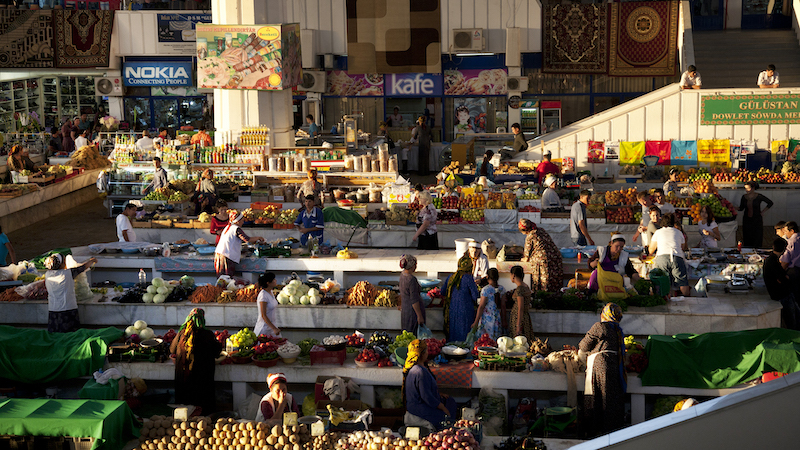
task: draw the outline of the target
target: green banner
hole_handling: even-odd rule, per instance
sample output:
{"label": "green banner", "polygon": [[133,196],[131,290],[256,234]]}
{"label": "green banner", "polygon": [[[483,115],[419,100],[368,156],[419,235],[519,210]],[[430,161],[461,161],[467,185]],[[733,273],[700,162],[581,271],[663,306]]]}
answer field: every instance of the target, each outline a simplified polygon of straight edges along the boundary
{"label": "green banner", "polygon": [[780,95],[704,95],[701,99],[701,125],[709,125],[777,124],[800,123],[800,94],[782,94]]}

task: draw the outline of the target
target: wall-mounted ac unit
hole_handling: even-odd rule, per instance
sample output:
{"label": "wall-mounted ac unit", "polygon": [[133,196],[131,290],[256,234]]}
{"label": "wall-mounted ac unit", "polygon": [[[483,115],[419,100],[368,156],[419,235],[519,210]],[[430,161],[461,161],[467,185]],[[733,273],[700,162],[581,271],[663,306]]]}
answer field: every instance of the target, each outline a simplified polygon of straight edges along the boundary
{"label": "wall-mounted ac unit", "polygon": [[322,71],[303,70],[302,84],[297,89],[308,92],[326,92],[326,73]]}
{"label": "wall-mounted ac unit", "polygon": [[123,77],[118,76],[114,77],[95,77],[94,81],[95,83],[95,96],[123,96],[124,92],[122,78]]}
{"label": "wall-mounted ac unit", "polygon": [[485,48],[485,31],[481,28],[471,28],[467,29],[453,29],[451,42],[453,51],[483,51]]}
{"label": "wall-mounted ac unit", "polygon": [[528,85],[529,79],[526,77],[507,77],[507,91],[528,91]]}

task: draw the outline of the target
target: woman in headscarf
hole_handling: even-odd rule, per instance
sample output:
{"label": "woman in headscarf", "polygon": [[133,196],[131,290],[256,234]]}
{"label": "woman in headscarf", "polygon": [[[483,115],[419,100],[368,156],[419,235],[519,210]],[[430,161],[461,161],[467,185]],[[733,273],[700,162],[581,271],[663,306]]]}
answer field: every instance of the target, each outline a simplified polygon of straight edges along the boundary
{"label": "woman in headscarf", "polygon": [[445,281],[446,288],[444,302],[444,330],[448,341],[464,341],[470,331],[475,314],[476,303],[479,297],[478,289],[472,275],[473,265],[472,261],[467,254],[459,258],[457,271]]}
{"label": "woman in headscarf", "polygon": [[213,412],[215,408],[215,358],[219,356],[222,349],[222,344],[216,340],[213,332],[205,327],[204,309],[194,308],[187,317],[170,347],[170,352],[175,355],[175,403],[200,406],[204,415]]}
{"label": "woman in headscarf", "polygon": [[417,279],[414,275],[417,267],[417,259],[412,255],[402,255],[400,262],[400,266],[402,270],[399,280],[399,289],[401,301],[401,326],[403,330],[416,334],[418,326],[425,324],[425,308],[421,298],[421,288]]}
{"label": "woman in headscarf", "polygon": [[616,304],[608,302],[602,310],[601,321],[594,324],[579,344],[579,353],[583,358],[588,356],[584,396],[586,420],[584,423],[588,425],[590,436],[602,435],[621,428],[624,424],[625,404],[625,396],[627,384],[627,376],[624,365],[625,348],[623,332],[619,324],[623,316],[621,308]]}
{"label": "woman in headscarf", "polygon": [[8,168],[13,171],[20,172],[24,170],[36,171],[37,168],[34,162],[27,156],[23,146],[21,145],[14,145],[12,148],[7,159]]}
{"label": "woman in headscarf", "polygon": [[488,181],[494,181],[494,166],[490,162],[494,154],[493,150],[487,150],[484,155],[482,163],[476,166],[476,170],[475,175],[478,178],[484,175]]}
{"label": "woman in headscarf", "polygon": [[66,268],[66,258],[62,255],[57,253],[49,256],[45,261],[45,265],[48,270],[45,274],[45,284],[48,294],[48,332],[55,333],[62,333],[75,331],[80,328],[80,324],[75,289],[74,278],[90,268],[97,260],[93,257],[77,267],[69,269]]}
{"label": "woman in headscarf", "polygon": [[559,249],[546,231],[540,228],[528,219],[521,219],[518,224],[519,231],[526,235],[524,250],[521,261],[530,263],[531,269],[531,282],[530,290],[535,291],[558,292],[563,286],[563,271],[562,256]]}
{"label": "woman in headscarf", "polygon": [[634,268],[628,254],[624,249],[626,241],[623,235],[619,234],[614,234],[607,246],[598,247],[597,251],[591,256],[588,263],[590,268],[594,269],[590,277],[587,288],[591,291],[598,291],[599,287],[598,280],[598,266],[604,271],[619,274],[620,277],[624,276],[628,276],[633,283],[639,279],[639,275]]}
{"label": "woman in headscarf", "polygon": [[[524,282],[524,272],[522,267],[517,265],[511,268],[511,281],[517,286],[511,296],[514,302],[510,314],[508,329],[510,336],[514,337],[522,335],[526,337],[529,343],[534,341],[534,335],[529,310],[531,304],[532,296],[531,290]],[[501,313],[505,316],[505,310]]]}
{"label": "woman in headscarf", "polygon": [[255,420],[257,422],[264,422],[271,426],[283,424],[283,414],[286,412],[294,412],[300,415],[300,411],[296,401],[292,395],[288,393],[287,380],[283,373],[272,373],[267,376],[266,380],[269,389],[268,393],[262,397]]}
{"label": "woman in headscarf", "polygon": [[425,340],[413,340],[408,347],[408,353],[403,370],[403,383],[401,389],[402,398],[406,411],[404,418],[405,425],[423,428],[430,433],[436,431],[445,420],[456,417],[457,406],[453,398],[439,393],[436,378],[427,366],[428,357],[427,344]]}
{"label": "woman in headscarf", "polygon": [[250,237],[242,230],[241,226],[244,220],[243,214],[233,210],[229,210],[230,221],[223,231],[219,238],[214,255],[214,264],[217,276],[224,275],[235,276],[235,265],[239,263],[241,259],[241,243],[265,242],[263,237]]}

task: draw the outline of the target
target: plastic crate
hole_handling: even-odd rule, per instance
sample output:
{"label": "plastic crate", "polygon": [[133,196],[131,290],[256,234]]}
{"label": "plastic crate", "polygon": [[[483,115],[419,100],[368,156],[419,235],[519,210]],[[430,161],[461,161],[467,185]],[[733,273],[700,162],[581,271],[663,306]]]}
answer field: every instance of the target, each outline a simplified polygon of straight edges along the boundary
{"label": "plastic crate", "polygon": [[91,437],[65,437],[65,450],[91,450],[95,442],[95,438]]}
{"label": "plastic crate", "polygon": [[343,365],[346,359],[346,349],[335,351],[328,351],[323,348],[325,347],[318,346],[314,346],[309,353],[311,365],[332,364]]}

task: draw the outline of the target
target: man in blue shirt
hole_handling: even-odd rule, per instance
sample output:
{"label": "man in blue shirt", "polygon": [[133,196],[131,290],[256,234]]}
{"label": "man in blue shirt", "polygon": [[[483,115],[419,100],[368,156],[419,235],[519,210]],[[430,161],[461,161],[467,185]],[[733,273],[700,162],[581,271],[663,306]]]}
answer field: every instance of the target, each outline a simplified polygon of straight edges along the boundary
{"label": "man in blue shirt", "polygon": [[319,137],[320,131],[319,127],[314,121],[314,117],[310,114],[306,116],[306,120],[309,126],[308,132],[312,140],[316,141],[316,138]]}
{"label": "man in blue shirt", "polygon": [[315,206],[314,195],[307,195],[305,198],[305,207],[300,213],[294,223],[302,234],[300,240],[301,244],[305,245],[310,237],[317,237],[319,242],[322,242],[324,223],[323,213],[321,209]]}

